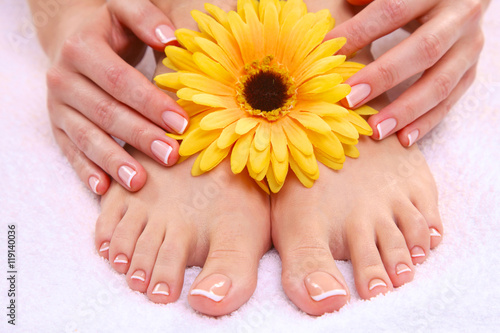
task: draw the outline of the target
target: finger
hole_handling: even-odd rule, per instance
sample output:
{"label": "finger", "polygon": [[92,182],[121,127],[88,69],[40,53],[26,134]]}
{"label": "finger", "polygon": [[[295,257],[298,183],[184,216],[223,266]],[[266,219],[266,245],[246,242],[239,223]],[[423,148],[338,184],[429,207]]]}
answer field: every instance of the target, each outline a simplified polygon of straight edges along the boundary
{"label": "finger", "polygon": [[107,134],[86,118],[81,113],[66,105],[59,105],[53,113],[55,115],[52,118],[56,126],[65,132],[68,137],[85,156],[99,166],[126,189],[133,192],[138,191],[145,184],[147,176],[144,168]]}
{"label": "finger", "polygon": [[377,39],[388,34],[427,12],[435,5],[436,0],[422,0],[418,1],[402,0],[377,0],[370,4],[356,15],[350,19],[344,22],[327,34],[326,39],[341,37],[347,37],[347,42],[338,54],[350,55],[368,45]]}
{"label": "finger", "polygon": [[158,51],[163,51],[166,45],[176,44],[177,42],[174,32],[174,26],[167,16],[156,6],[149,0],[142,0],[128,1],[126,6],[120,0],[112,0],[107,2],[110,10],[116,17],[121,22],[126,26],[145,43]]}
{"label": "finger", "polygon": [[375,129],[373,138],[378,139],[382,139],[399,130],[432,109],[447,98],[464,75],[478,60],[482,48],[484,43],[484,37],[479,29],[476,33],[462,39],[450,49],[450,51],[435,65],[426,71],[419,80],[393,102],[369,119],[370,126]]}
{"label": "finger", "polygon": [[108,190],[110,183],[109,177],[105,172],[89,159],[85,155],[68,137],[64,131],[54,127],[53,131],[56,141],[61,148],[64,154],[84,184],[97,195],[104,195]]}
{"label": "finger", "polygon": [[347,0],[350,4],[355,5],[365,5],[373,1],[374,0]]}
{"label": "finger", "polygon": [[[168,166],[174,165],[178,159],[178,143],[176,140],[166,136],[164,131],[137,113],[121,103],[117,101],[94,85],[93,83],[80,76],[74,75],[75,79],[70,79],[68,84],[56,91],[62,101],[74,109],[79,111],[105,132],[126,142],[162,164]],[[92,147],[92,149],[98,149],[101,147]]]}
{"label": "finger", "polygon": [[114,98],[140,113],[159,126],[175,133],[183,133],[188,124],[188,117],[186,112],[168,96],[153,84],[141,73],[121,59],[116,53],[105,41],[92,36],[80,37],[65,45],[64,51],[65,66],[70,66],[74,72],[81,73]]}
{"label": "finger", "polygon": [[412,145],[423,137],[430,131],[448,114],[451,109],[460,99],[472,84],[476,75],[476,64],[470,69],[469,69],[447,99],[446,99],[434,108],[398,132],[397,136],[403,146],[410,146]]}

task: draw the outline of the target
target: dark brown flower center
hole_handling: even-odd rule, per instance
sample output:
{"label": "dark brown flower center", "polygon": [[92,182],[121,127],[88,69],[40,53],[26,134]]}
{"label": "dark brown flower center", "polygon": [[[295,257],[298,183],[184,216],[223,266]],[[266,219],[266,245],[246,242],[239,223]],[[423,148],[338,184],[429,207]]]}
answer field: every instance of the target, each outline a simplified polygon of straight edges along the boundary
{"label": "dark brown flower center", "polygon": [[283,107],[291,96],[288,93],[289,88],[283,77],[279,73],[272,71],[261,71],[248,78],[244,85],[243,94],[247,103],[254,109],[269,112]]}

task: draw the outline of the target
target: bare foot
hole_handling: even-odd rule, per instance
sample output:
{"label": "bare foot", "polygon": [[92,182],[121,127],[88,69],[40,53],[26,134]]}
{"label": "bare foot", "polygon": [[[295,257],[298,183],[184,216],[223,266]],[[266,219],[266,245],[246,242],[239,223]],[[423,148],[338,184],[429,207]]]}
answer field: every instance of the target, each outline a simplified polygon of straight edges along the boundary
{"label": "bare foot", "polygon": [[[361,138],[358,146],[361,156],[356,160],[348,158],[341,171],[334,171],[320,164],[320,177],[311,189],[305,189],[293,175],[289,175],[281,191],[271,197],[272,215],[272,240],[282,259],[282,283],[287,296],[301,309],[309,314],[318,315],[337,310],[347,303],[351,294],[333,259],[351,259],[357,291],[362,298],[367,299],[390,290],[412,280],[415,272],[415,265],[424,261],[432,248],[440,243],[443,232],[437,202],[438,197],[435,183],[424,158],[416,146],[406,150],[401,146],[396,137],[392,136],[378,143],[366,137]],[[328,7],[339,22],[350,16],[344,3],[336,5],[320,1],[308,1],[309,10],[314,11]],[[371,58],[366,52],[362,53],[353,61],[368,62]],[[380,109],[383,98],[371,105]]]}

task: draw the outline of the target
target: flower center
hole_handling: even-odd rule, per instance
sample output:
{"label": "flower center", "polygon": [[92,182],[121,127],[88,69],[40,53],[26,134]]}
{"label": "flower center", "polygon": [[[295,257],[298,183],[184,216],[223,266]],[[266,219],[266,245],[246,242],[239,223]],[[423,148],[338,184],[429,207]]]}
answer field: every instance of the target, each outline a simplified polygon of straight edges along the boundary
{"label": "flower center", "polygon": [[261,62],[255,61],[245,66],[245,73],[240,79],[237,85],[237,100],[241,108],[246,111],[255,116],[261,116],[266,118],[271,121],[277,120],[287,113],[294,107],[296,90],[293,80],[289,75],[287,70],[281,67],[277,64],[273,63],[273,56],[267,56]]}

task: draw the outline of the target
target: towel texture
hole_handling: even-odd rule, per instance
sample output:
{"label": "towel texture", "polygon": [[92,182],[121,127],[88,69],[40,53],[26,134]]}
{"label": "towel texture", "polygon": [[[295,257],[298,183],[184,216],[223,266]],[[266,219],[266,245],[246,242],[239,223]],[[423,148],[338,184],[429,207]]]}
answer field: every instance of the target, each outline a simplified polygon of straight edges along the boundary
{"label": "towel texture", "polygon": [[[197,314],[188,306],[185,293],[201,268],[186,269],[184,290],[178,302],[167,305],[152,304],[144,295],[129,290],[123,276],[114,272],[106,261],[99,257],[94,248],[94,223],[100,211],[98,199],[81,183],[53,139],[46,107],[45,73],[48,63],[37,42],[26,3],[16,0],[2,0],[0,15],[0,103],[0,176],[0,213],[0,332],[307,332],[365,331],[446,332],[469,332],[474,329],[491,333],[500,327],[500,302],[498,241],[500,236],[500,141],[499,137],[500,93],[500,64],[497,59],[500,51],[499,24],[500,1],[493,1],[484,22],[487,41],[478,69],[478,76],[473,86],[438,127],[419,143],[436,179],[440,195],[440,206],[446,234],[442,243],[417,270],[414,281],[386,295],[367,301],[361,300],[355,291],[351,263],[337,262],[352,291],[352,301],[338,312],[315,318],[302,313],[286,297],[280,285],[281,263],[276,251],[271,251],[261,260],[257,290],[249,302],[231,315],[216,319]],[[18,271],[16,289],[16,327],[8,325],[7,234],[9,224],[17,225],[16,267]],[[401,36],[392,35],[377,44],[378,52]],[[150,62],[143,65],[146,71],[152,69]]]}

